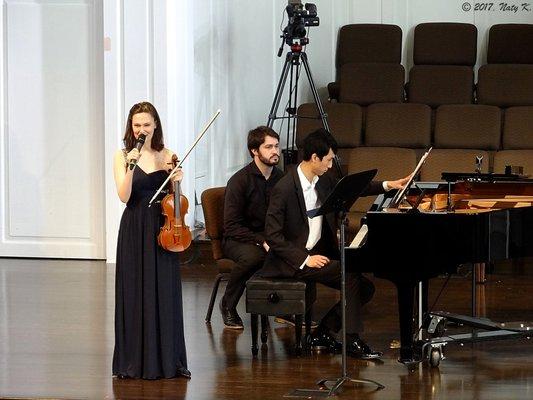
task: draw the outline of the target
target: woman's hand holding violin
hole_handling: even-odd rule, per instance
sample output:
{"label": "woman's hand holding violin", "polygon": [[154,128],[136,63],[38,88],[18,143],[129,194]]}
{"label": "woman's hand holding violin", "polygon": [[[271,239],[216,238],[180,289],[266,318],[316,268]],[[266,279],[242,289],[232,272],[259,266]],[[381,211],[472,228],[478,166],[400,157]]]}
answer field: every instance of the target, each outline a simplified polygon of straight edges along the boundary
{"label": "woman's hand holding violin", "polygon": [[180,166],[174,173],[171,178],[173,182],[179,181],[180,182],[182,181],[183,177],[183,172]]}
{"label": "woman's hand holding violin", "polygon": [[[183,178],[183,172],[180,166],[172,175],[171,178],[172,182],[181,182]],[[170,163],[173,167],[174,168],[178,165],[179,161],[179,160],[176,154],[172,154],[172,159]]]}

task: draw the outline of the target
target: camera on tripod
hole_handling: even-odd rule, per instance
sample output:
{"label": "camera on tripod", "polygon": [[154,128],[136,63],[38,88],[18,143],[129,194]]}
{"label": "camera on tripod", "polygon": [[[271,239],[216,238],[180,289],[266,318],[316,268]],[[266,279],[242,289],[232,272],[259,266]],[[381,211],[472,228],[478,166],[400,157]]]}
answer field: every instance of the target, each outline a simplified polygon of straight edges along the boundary
{"label": "camera on tripod", "polygon": [[283,33],[282,37],[286,43],[290,46],[294,45],[294,40],[299,40],[301,46],[308,44],[306,27],[319,26],[319,18],[317,15],[317,8],[315,4],[311,3],[307,3],[304,5],[301,0],[288,0],[288,5],[286,6],[286,10],[289,20],[287,26],[283,29]]}
{"label": "camera on tripod", "polygon": [[[286,125],[287,133],[286,146],[282,151],[285,166],[299,162],[296,147],[296,134],[298,98],[298,82],[300,75],[300,69],[302,65],[308,79],[313,97],[325,130],[330,131],[325,112],[312,77],[307,55],[302,47],[309,43],[306,28],[319,25],[316,5],[311,3],[303,4],[301,0],[288,0],[288,4],[285,9],[289,18],[288,24],[283,30],[281,45],[278,52],[278,58],[282,55],[285,43],[291,47],[287,53],[272,105],[269,113],[267,126],[272,128],[275,121],[279,119],[288,121]],[[278,116],[277,113],[282,97],[287,78],[289,79],[289,86],[288,101],[283,111],[288,115]],[[337,168],[341,170],[336,161]]]}

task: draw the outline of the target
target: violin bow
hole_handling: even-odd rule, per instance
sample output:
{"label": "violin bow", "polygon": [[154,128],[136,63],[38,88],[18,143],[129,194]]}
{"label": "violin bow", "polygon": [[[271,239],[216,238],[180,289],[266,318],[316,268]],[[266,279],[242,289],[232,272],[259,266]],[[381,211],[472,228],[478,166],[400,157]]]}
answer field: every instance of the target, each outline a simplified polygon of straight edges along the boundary
{"label": "violin bow", "polygon": [[169,175],[165,180],[157,191],[148,203],[148,207],[150,207],[156,198],[171,178],[174,173],[180,168],[182,164],[189,155],[194,148],[221,112],[219,108],[211,119],[206,125],[202,131],[195,140],[183,157],[169,174]]}

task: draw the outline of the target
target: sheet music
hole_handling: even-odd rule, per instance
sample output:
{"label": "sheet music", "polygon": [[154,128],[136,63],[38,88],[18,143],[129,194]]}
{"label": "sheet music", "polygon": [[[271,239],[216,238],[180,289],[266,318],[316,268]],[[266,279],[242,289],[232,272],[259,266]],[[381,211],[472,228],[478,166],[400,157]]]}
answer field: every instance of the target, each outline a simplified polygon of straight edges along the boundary
{"label": "sheet music", "polygon": [[365,243],[368,231],[368,226],[364,223],[359,230],[355,237],[348,247],[351,248],[360,248]]}
{"label": "sheet music", "polygon": [[424,154],[421,158],[414,170],[409,180],[406,184],[403,189],[399,190],[393,198],[390,203],[390,207],[397,207],[414,181],[415,178],[419,172],[421,168],[425,162],[433,147],[430,147]]}

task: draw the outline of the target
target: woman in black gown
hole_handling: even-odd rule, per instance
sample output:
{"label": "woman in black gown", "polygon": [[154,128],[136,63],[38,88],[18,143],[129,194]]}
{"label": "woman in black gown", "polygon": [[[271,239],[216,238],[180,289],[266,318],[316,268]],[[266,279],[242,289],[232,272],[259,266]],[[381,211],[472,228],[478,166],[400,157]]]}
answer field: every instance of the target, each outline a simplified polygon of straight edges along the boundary
{"label": "woman in black gown", "polygon": [[[114,160],[114,176],[120,200],[127,204],[121,219],[118,237],[116,267],[115,342],[113,361],[113,375],[122,378],[140,378],[147,379],[170,378],[180,376],[191,378],[187,365],[183,326],[182,298],[178,254],[162,249],[156,242],[162,220],[160,203],[155,202],[148,209],[148,202],[167,177],[172,165],[173,152],[164,147],[160,118],[154,106],[147,102],[134,104],[129,113],[124,138],[125,149],[117,151]],[[140,151],[134,147],[140,132],[146,135],[145,142]],[[182,174],[180,170],[171,180],[182,180]],[[133,170],[128,166],[133,160],[139,160]]]}

